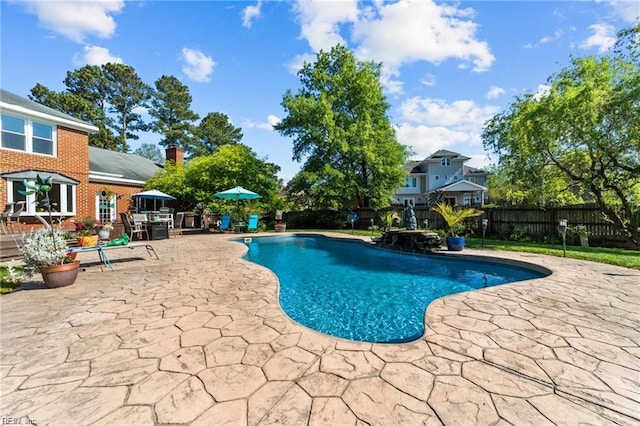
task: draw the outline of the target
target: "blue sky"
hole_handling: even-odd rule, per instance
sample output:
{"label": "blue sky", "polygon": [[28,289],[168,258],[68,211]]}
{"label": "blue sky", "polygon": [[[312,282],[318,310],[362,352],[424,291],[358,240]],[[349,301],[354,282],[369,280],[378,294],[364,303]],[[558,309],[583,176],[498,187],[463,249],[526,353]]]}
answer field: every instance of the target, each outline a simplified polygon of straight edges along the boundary
{"label": "blue sky", "polygon": [[[65,73],[83,66],[117,62],[133,66],[144,81],[151,86],[161,75],[173,75],[187,85],[193,98],[192,109],[202,117],[211,112],[224,112],[244,134],[242,142],[252,147],[259,156],[282,166],[280,176],[287,182],[301,167],[291,160],[293,143],[272,130],[271,126],[285,116],[280,103],[287,88],[296,91],[300,84],[296,72],[304,61],[313,61],[316,53],[343,42],[359,59],[383,62],[382,84],[391,107],[389,114],[400,142],[412,148],[415,159],[421,159],[439,149],[448,149],[472,157],[470,165],[483,168],[495,160],[484,151],[480,138],[483,122],[505,109],[518,93],[543,90],[546,79],[569,63],[570,57],[606,53],[615,40],[616,32],[633,24],[640,15],[640,4],[636,1],[474,1],[470,2],[318,0],[265,1],[45,1],[0,0],[1,31],[1,88],[26,97],[37,82],[57,91],[64,90]],[[158,135],[148,134],[130,143],[134,150],[141,142],[156,143]]]}

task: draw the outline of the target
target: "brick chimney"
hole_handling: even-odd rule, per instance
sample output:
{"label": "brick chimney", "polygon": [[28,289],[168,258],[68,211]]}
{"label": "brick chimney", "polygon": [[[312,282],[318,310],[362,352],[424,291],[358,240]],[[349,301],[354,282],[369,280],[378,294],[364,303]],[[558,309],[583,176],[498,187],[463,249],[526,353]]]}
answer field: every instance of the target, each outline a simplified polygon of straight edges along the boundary
{"label": "brick chimney", "polygon": [[180,147],[175,145],[169,145],[166,149],[166,160],[175,162],[175,164],[182,164],[184,160],[184,152],[183,148]]}

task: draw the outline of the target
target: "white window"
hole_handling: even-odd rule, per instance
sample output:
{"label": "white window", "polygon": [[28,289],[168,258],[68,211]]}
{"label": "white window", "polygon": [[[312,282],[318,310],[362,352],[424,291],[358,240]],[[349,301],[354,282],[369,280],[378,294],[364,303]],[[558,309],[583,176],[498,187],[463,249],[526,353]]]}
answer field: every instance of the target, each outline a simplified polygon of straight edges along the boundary
{"label": "white window", "polygon": [[410,188],[416,188],[417,186],[417,178],[413,177],[408,177],[406,180],[406,182],[405,187]]}
{"label": "white window", "polygon": [[5,114],[1,114],[0,117],[2,133],[0,143],[1,148],[21,151],[52,156],[55,154],[55,134],[56,130],[54,125],[25,118]]}
{"label": "white window", "polygon": [[468,177],[467,179],[469,182],[476,183],[476,178],[474,177]]}
{"label": "white window", "polygon": [[441,159],[441,165],[444,166],[450,166],[451,162],[451,159],[447,157]]}
{"label": "white window", "polygon": [[[52,216],[71,216],[76,214],[76,185],[66,184],[60,184],[54,182],[49,193],[49,197],[52,208]],[[36,214],[48,213],[45,207],[39,203],[40,200],[36,198],[36,194],[24,195],[19,192],[25,190],[24,185],[22,180],[17,180],[9,179],[7,181],[8,203],[14,203],[21,201],[25,201],[25,207],[21,215],[29,216]],[[33,185],[35,181],[28,181],[29,184]]]}

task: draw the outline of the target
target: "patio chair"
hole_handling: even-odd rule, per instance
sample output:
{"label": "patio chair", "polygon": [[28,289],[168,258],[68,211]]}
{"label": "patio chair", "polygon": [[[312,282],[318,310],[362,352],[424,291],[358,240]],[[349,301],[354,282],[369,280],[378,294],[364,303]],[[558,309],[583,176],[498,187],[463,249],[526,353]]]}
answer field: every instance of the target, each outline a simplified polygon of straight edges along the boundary
{"label": "patio chair", "polygon": [[15,203],[13,207],[13,211],[10,215],[7,222],[8,229],[13,233],[14,232],[13,228],[14,224],[17,225],[19,231],[21,230],[20,215],[24,209],[25,201],[20,201]]}
{"label": "patio chair", "polygon": [[231,216],[229,215],[223,215],[221,219],[221,222],[219,228],[222,231],[229,231],[231,228]]}
{"label": "patio chair", "polygon": [[8,223],[9,217],[13,208],[13,203],[6,203],[5,206],[3,213],[2,211],[1,220],[1,229],[2,233],[7,234],[8,234]]}
{"label": "patio chair", "polygon": [[258,224],[259,218],[257,214],[250,214],[248,220],[247,231],[252,232],[256,232],[258,228]]}
{"label": "patio chair", "polygon": [[172,230],[170,232],[170,236],[171,234],[175,235],[179,234],[179,235],[183,236],[183,230],[182,232],[183,227],[185,212],[177,212],[176,216],[174,221]]}
{"label": "patio chair", "polygon": [[130,239],[133,240],[134,235],[137,235],[139,239],[143,238],[141,236],[142,233],[146,234],[146,239],[149,240],[149,235],[147,230],[143,223],[139,222],[138,224],[133,224],[129,219],[128,215],[125,213],[120,213],[120,216],[123,223],[125,229],[125,233],[129,235]]}

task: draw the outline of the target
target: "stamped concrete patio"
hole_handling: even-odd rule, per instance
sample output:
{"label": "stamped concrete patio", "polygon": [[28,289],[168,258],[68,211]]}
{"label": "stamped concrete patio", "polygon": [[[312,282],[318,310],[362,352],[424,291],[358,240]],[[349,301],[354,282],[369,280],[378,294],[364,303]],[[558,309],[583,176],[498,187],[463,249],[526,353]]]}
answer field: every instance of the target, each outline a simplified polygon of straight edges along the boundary
{"label": "stamped concrete patio", "polygon": [[[277,279],[269,270],[240,259],[246,247],[221,235],[200,235],[153,242],[161,260],[152,260],[142,251],[140,260],[114,263],[116,272],[101,272],[98,266],[87,267],[73,286],[60,289],[33,288],[1,297],[0,417],[3,424],[35,422],[39,425],[280,424],[302,425],[425,424],[469,425],[640,424],[640,271],[587,262],[528,254],[466,251],[478,255],[493,255],[536,263],[555,271],[549,278],[501,286],[447,297],[430,304],[426,317],[426,337],[409,344],[365,344],[333,338],[299,326],[282,312],[277,301]],[[83,261],[96,261],[96,253],[81,253]],[[113,252],[112,258],[132,255],[124,250]]]}

